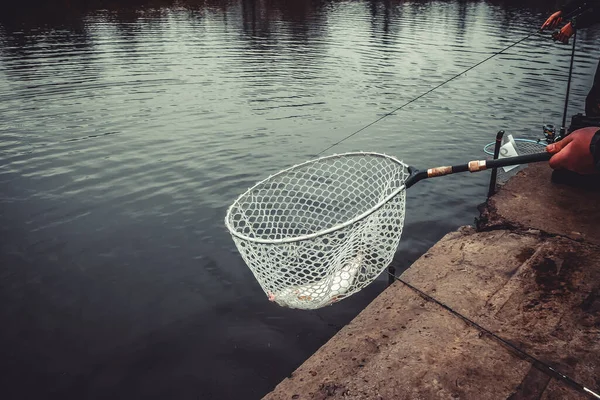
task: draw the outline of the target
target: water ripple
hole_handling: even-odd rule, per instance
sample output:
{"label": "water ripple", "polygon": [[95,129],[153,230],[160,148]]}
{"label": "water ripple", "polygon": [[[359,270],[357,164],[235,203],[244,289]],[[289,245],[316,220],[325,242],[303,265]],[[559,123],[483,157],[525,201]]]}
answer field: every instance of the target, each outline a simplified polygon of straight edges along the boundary
{"label": "water ripple", "polygon": [[[534,0],[515,7],[498,2],[247,1],[165,2],[155,6],[121,7],[115,10],[85,10],[80,17],[52,13],[0,19],[0,167],[1,239],[0,299],[7,309],[0,311],[0,324],[12,327],[0,333],[0,343],[10,343],[9,358],[65,360],[62,366],[35,373],[44,376],[32,397],[45,397],[44,390],[71,394],[82,378],[98,397],[112,392],[109,383],[120,379],[131,392],[139,377],[150,387],[169,380],[184,393],[199,393],[175,376],[192,373],[211,398],[260,397],[336,331],[329,324],[342,326],[384,287],[383,282],[327,311],[295,314],[269,304],[236,251],[222,223],[226,208],[241,192],[269,174],[312,157],[326,147],[534,31],[547,11]],[[390,154],[420,168],[463,162],[483,155],[482,149],[501,128],[516,136],[540,137],[543,123],[560,123],[571,47],[555,44],[547,37],[533,36],[329,151],[371,150]],[[407,201],[407,221],[397,260],[402,269],[447,231],[472,222],[478,204],[485,199],[487,174],[445,178],[414,186]],[[580,112],[600,55],[597,29],[580,34],[569,112]],[[174,346],[163,353],[174,362],[147,361],[161,378],[137,369],[136,349],[162,346]],[[26,343],[19,332],[43,332]],[[59,343],[47,343],[46,331],[53,331]],[[234,376],[238,385],[224,383],[222,376]],[[233,347],[242,353],[225,355]]]}

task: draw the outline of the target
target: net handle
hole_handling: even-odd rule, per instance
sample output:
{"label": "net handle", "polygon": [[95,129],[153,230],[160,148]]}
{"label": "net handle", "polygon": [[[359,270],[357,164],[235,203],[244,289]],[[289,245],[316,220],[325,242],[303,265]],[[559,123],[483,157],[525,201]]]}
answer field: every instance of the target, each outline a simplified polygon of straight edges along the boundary
{"label": "net handle", "polygon": [[453,166],[446,166],[431,168],[425,171],[419,171],[411,167],[409,169],[410,175],[406,182],[407,188],[424,179],[452,174],[462,172],[477,172],[486,170],[492,168],[496,168],[536,162],[549,161],[553,154],[546,152],[526,155],[490,160],[477,160],[464,164]]}

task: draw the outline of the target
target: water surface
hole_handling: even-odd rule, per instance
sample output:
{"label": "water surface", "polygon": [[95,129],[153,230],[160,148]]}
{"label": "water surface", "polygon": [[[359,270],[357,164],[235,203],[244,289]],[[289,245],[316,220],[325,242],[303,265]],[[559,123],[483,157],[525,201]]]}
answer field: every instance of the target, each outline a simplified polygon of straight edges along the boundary
{"label": "water surface", "polygon": [[[272,173],[309,158],[395,108],[534,31],[553,7],[545,1],[471,1],[415,2],[391,1],[229,1],[137,2],[115,5],[15,8],[0,13],[0,326],[0,382],[5,398],[257,398],[264,395],[346,324],[387,285],[385,275],[360,293],[332,307],[312,312],[284,309],[270,303],[239,256],[223,224],[226,209],[243,190]],[[560,124],[571,48],[536,35],[327,151],[331,153],[356,150],[385,152],[420,168],[459,163],[484,156],[482,149],[501,128],[517,137],[540,137],[543,123]],[[409,190],[405,229],[394,265],[402,271],[445,233],[472,221],[487,192],[488,173],[443,178],[420,183]],[[599,55],[597,29],[580,33],[569,113],[581,112]]]}

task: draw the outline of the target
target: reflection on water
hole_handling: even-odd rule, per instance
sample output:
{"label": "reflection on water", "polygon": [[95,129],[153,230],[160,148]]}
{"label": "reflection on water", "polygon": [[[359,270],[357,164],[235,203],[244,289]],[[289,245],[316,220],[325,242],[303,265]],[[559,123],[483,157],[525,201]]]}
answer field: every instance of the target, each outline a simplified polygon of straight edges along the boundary
{"label": "reflection on water", "polygon": [[[29,0],[0,12],[0,205],[0,353],[0,384],[13,398],[54,397],[69,398],[142,397],[257,398],[271,389],[363,308],[387,284],[384,276],[362,292],[334,306],[314,312],[281,309],[268,301],[235,249],[223,223],[226,208],[244,189],[271,173],[307,159],[380,116],[535,30],[554,6],[544,1],[455,1],[433,2],[375,1],[287,1],[279,0],[87,2],[85,7],[67,2],[55,7]],[[540,137],[543,123],[560,123],[570,49],[536,35],[328,151],[370,150],[392,154],[419,168],[462,162],[483,156],[482,149],[500,128],[519,137]],[[417,184],[408,192],[406,225],[395,263],[402,270],[445,233],[473,220],[477,205],[485,200],[487,174],[448,177]],[[580,112],[598,60],[597,30],[581,32],[570,104],[571,113]]]}

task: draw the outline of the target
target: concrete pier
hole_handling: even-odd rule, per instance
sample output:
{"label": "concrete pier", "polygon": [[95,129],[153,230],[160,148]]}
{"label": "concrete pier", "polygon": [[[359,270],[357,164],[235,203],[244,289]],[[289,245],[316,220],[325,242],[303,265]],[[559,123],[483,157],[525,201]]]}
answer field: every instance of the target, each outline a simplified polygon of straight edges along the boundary
{"label": "concrete pier", "polygon": [[[600,192],[552,182],[549,166],[540,164],[529,166],[515,176],[483,206],[476,227],[464,227],[447,235],[403,273],[400,279],[442,303],[445,307],[423,296],[403,282],[397,281],[376,298],[371,304],[268,395],[266,399],[541,399],[589,399],[543,366],[547,365],[600,394]],[[538,364],[493,336],[498,336],[544,364]]]}

